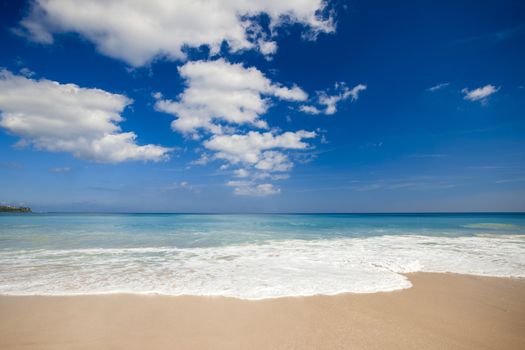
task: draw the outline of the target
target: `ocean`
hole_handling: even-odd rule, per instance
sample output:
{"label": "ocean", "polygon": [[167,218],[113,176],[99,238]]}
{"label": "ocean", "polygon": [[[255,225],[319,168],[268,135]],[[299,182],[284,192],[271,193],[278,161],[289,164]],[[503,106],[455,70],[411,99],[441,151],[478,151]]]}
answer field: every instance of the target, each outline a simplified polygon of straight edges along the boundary
{"label": "ocean", "polygon": [[120,293],[223,296],[251,299],[260,299],[289,296],[330,295],[347,292],[368,293],[411,288],[411,283],[402,273],[417,272],[444,272],[503,277],[525,278],[525,214],[271,214],[249,215],[159,214],[104,214],[37,213],[33,214],[0,214],[0,295],[66,295]]}

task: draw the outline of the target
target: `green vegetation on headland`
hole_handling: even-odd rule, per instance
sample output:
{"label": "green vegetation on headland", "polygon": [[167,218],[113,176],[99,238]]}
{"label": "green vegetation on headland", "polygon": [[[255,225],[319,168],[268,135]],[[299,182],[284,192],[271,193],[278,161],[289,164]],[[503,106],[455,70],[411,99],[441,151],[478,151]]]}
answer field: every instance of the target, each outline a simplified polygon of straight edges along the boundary
{"label": "green vegetation on headland", "polygon": [[28,207],[24,207],[8,206],[0,205],[0,214],[1,212],[20,213],[30,213],[31,211],[32,210]]}

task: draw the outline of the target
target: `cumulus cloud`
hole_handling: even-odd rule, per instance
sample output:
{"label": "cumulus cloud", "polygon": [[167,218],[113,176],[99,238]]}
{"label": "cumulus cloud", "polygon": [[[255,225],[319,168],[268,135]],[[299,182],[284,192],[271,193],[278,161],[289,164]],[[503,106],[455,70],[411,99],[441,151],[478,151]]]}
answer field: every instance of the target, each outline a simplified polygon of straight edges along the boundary
{"label": "cumulus cloud", "polygon": [[262,156],[258,163],[255,166],[257,169],[265,171],[288,171],[293,167],[293,163],[289,161],[288,157],[284,154],[280,152],[272,151],[267,151],[262,153]]}
{"label": "cumulus cloud", "polygon": [[312,138],[316,136],[316,132],[310,132],[302,130],[295,132],[287,132],[277,135],[270,132],[261,133],[255,131],[251,131],[243,135],[239,134],[227,135],[216,135],[204,142],[204,146],[208,149],[215,152],[215,158],[222,159],[234,164],[241,163],[253,165],[260,169],[281,171],[282,166],[287,163],[287,159],[281,156],[276,154],[276,151],[268,152],[268,150],[277,149],[306,149],[309,145],[302,139]]}
{"label": "cumulus cloud", "polygon": [[176,100],[166,100],[160,92],[152,95],[156,99],[155,108],[160,111],[174,115],[176,119],[172,122],[172,129],[189,136],[194,140],[201,141],[206,151],[201,153],[201,158],[193,163],[204,165],[213,160],[221,160],[225,162],[220,169],[231,171],[234,177],[245,179],[242,186],[235,186],[235,194],[252,195],[266,195],[279,193],[278,189],[272,185],[258,183],[264,179],[278,180],[286,177],[271,174],[278,172],[286,172],[292,169],[294,163],[284,151],[292,149],[298,150],[308,148],[309,144],[303,140],[314,138],[316,133],[302,130],[294,132],[257,131],[241,132],[240,126],[261,129],[269,129],[268,123],[262,117],[267,111],[273,100],[298,101],[306,101],[309,97],[300,87],[293,85],[289,87],[273,82],[257,69],[227,62],[222,59],[210,61],[201,61],[189,62],[179,68],[179,73],[186,83],[186,87]]}
{"label": "cumulus cloud", "polygon": [[274,101],[281,100],[295,102],[305,102],[309,96],[299,87],[295,85],[286,86],[272,81],[256,68],[227,62],[223,59],[216,60],[188,62],[179,68],[179,73],[186,83],[186,87],[175,100],[166,99],[162,93],[154,93],[156,110],[174,115],[176,119],[171,124],[173,130],[184,134],[197,141],[201,141],[205,150],[194,164],[206,164],[212,160],[222,160],[225,164],[221,165],[221,170],[231,172],[233,176],[244,181],[235,181],[234,193],[255,196],[276,194],[281,191],[272,184],[267,183],[268,180],[282,180],[288,176],[274,174],[288,172],[293,168],[293,162],[285,150],[301,150],[309,147],[305,139],[315,138],[316,133],[302,130],[294,132],[254,131],[243,132],[247,128],[268,130],[269,126],[263,116]]}
{"label": "cumulus cloud", "polygon": [[304,101],[309,97],[299,86],[286,87],[271,81],[264,74],[254,67],[247,68],[240,64],[233,64],[221,59],[211,61],[201,61],[189,62],[179,68],[179,73],[186,83],[186,88],[178,97],[176,101],[162,99],[162,94],[155,94],[157,101],[154,107],[159,111],[171,114],[177,117],[172,123],[172,128],[177,131],[188,134],[196,134],[200,128],[218,135],[224,132],[224,124],[237,125],[247,124],[259,128],[268,128],[267,123],[259,117],[266,112],[270,103],[265,96],[290,101]]}
{"label": "cumulus cloud", "polygon": [[347,87],[346,83],[340,82],[342,83],[336,83],[335,86],[336,94],[330,95],[324,91],[318,92],[317,103],[319,107],[312,105],[300,105],[299,110],[305,113],[312,114],[316,115],[322,113],[326,115],[331,115],[337,112],[337,104],[342,101],[346,100],[350,98],[352,102],[357,100],[361,92],[367,89],[367,86],[363,84],[359,84],[355,86],[351,89]]}
{"label": "cumulus cloud", "polygon": [[263,180],[281,180],[289,178],[287,172],[292,169],[293,163],[283,151],[292,149],[296,150],[307,149],[310,145],[303,139],[315,138],[316,132],[300,131],[277,134],[270,132],[263,133],[252,131],[246,134],[216,135],[204,142],[204,147],[213,152],[213,158],[226,161],[230,165],[239,167],[233,172],[235,177],[246,179],[242,181],[230,181],[228,185],[235,188],[234,193],[241,195],[251,195],[256,196],[278,194],[281,190],[270,183],[258,183]]}
{"label": "cumulus cloud", "polygon": [[464,97],[465,100],[474,101],[479,101],[483,104],[487,103],[487,98],[491,95],[499,91],[501,87],[496,87],[490,84],[486,85],[486,86],[474,89],[475,90],[470,90],[466,88],[462,89],[462,93],[463,92],[465,96]]}
{"label": "cumulus cloud", "polygon": [[[334,31],[334,25],[325,1],[321,0],[270,1],[250,0],[216,0],[206,1],[184,0],[151,0],[147,1],[129,0],[32,0],[30,14],[21,21],[18,32],[37,42],[49,44],[53,42],[55,33],[75,32],[92,41],[100,52],[111,57],[123,60],[133,66],[142,66],[157,57],[179,60],[186,59],[185,48],[209,47],[212,55],[218,53],[223,43],[227,43],[230,52],[237,52],[243,50],[256,50],[265,55],[276,53],[277,45],[271,38],[276,35],[276,29],[286,24],[299,23],[307,28],[307,36],[311,38],[322,32],[328,33]],[[260,20],[263,15],[269,19],[269,25],[264,28]]]}
{"label": "cumulus cloud", "polygon": [[17,76],[6,70],[0,70],[0,126],[9,132],[21,137],[19,146],[30,145],[43,150],[58,152],[69,152],[79,158],[101,162],[109,162],[113,163],[131,160],[160,161],[168,157],[169,148],[153,145],[137,145],[135,132],[122,132],[118,124],[124,119],[120,114],[132,101],[125,96],[111,93],[98,89],[82,88],[74,84],[63,84],[45,79],[35,80],[22,76]]}

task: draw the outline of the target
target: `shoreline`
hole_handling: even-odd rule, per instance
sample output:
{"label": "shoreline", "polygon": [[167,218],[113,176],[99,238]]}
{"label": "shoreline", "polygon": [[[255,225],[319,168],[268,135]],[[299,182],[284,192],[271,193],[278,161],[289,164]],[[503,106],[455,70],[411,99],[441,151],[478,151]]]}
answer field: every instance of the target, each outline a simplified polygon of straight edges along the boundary
{"label": "shoreline", "polygon": [[417,273],[405,274],[413,284],[411,288],[387,292],[285,297],[257,300],[248,300],[216,296],[178,296],[123,294],[61,296],[0,296],[0,349],[142,349],[146,348],[167,349],[345,349],[350,347],[356,349],[525,349],[525,278],[486,277],[448,273]]}
{"label": "shoreline", "polygon": [[48,298],[91,297],[117,296],[130,297],[157,297],[180,298],[200,298],[227,299],[250,302],[269,301],[273,300],[303,298],[328,297],[334,297],[360,295],[370,295],[399,292],[413,288],[414,286],[411,280],[411,276],[424,275],[443,275],[460,276],[487,279],[510,280],[525,283],[525,277],[515,276],[490,276],[460,273],[454,272],[432,272],[416,271],[418,272],[397,273],[407,278],[412,285],[408,287],[389,290],[383,290],[367,292],[349,292],[345,291],[332,294],[291,295],[271,297],[253,298],[247,298],[219,295],[170,294],[159,292],[132,292],[124,291],[104,292],[82,293],[58,294],[4,294],[0,293],[0,298]]}

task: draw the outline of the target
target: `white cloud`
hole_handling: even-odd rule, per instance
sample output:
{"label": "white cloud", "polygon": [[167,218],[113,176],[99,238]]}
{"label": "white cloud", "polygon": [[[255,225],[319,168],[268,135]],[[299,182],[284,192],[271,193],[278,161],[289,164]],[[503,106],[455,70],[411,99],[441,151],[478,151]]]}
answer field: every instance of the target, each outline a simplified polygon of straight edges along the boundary
{"label": "white cloud", "polygon": [[100,89],[82,88],[73,84],[64,84],[47,80],[34,80],[21,76],[17,76],[3,69],[0,73],[0,126],[11,133],[22,137],[18,145],[32,145],[39,149],[57,152],[69,152],[79,158],[103,162],[119,162],[131,160],[159,161],[167,158],[170,149],[155,145],[138,146],[135,141],[137,135],[132,132],[122,132],[118,125],[123,119],[120,114],[132,101],[123,95],[109,93]]}
{"label": "white cloud", "polygon": [[337,112],[337,104],[342,101],[346,100],[350,97],[352,102],[357,100],[361,92],[367,89],[367,86],[363,84],[359,84],[355,86],[351,89],[348,88],[345,83],[336,83],[335,88],[337,92],[335,95],[328,95],[325,91],[318,92],[318,99],[317,103],[321,106],[323,106],[322,110],[316,106],[310,105],[303,105],[299,107],[300,111],[310,114],[316,115],[322,113],[327,115],[331,115]]}
{"label": "white cloud", "polygon": [[362,84],[358,84],[350,90],[345,86],[343,90],[344,91],[343,95],[343,99],[347,99],[349,95],[351,97],[351,101],[355,101],[358,100],[360,92],[363,91],[365,91],[367,89],[367,85]]}
{"label": "white cloud", "polygon": [[290,170],[293,166],[293,163],[289,160],[287,156],[281,152],[273,151],[266,151],[261,154],[261,159],[255,164],[255,168],[265,171],[280,171],[282,172]]}
{"label": "white cloud", "polygon": [[315,137],[317,133],[302,130],[295,132],[286,132],[279,135],[275,135],[271,132],[261,133],[255,131],[251,131],[244,135],[235,134],[233,135],[216,135],[204,142],[204,146],[208,149],[215,152],[215,158],[222,159],[234,164],[243,163],[255,166],[259,168],[268,168],[269,163],[274,164],[277,171],[286,161],[284,158],[273,153],[263,152],[272,149],[306,149],[309,145],[302,139]]}
{"label": "white cloud", "polygon": [[309,105],[301,105],[299,108],[299,110],[305,113],[316,115],[320,114],[321,112],[317,107]]}
{"label": "white cloud", "polygon": [[249,176],[250,174],[250,172],[245,169],[241,168],[234,170],[234,172],[235,176],[240,178],[244,178]]}
{"label": "white cloud", "polygon": [[252,182],[248,181],[229,181],[226,186],[234,187],[234,192],[236,195],[253,196],[266,196],[278,194],[282,191],[270,183],[256,184]]}
{"label": "white cloud", "polygon": [[433,92],[440,90],[450,85],[450,83],[448,82],[443,82],[445,83],[440,83],[433,86],[427,89],[428,91]]}
{"label": "white cloud", "polygon": [[161,99],[161,95],[156,94],[157,100],[155,106],[157,110],[171,114],[177,117],[172,123],[172,128],[183,133],[196,134],[200,128],[216,134],[224,133],[224,126],[219,123],[235,124],[239,125],[246,124],[259,128],[268,128],[267,123],[259,117],[266,112],[269,106],[269,100],[263,96],[271,96],[290,101],[304,101],[309,96],[301,89],[295,85],[290,88],[285,87],[266,78],[263,73],[253,67],[247,68],[240,64],[229,63],[222,59],[211,61],[201,61],[189,62],[179,68],[180,75],[186,81],[187,87],[178,97],[177,101]]}
{"label": "white cloud", "polygon": [[[184,48],[209,47],[212,54],[219,53],[222,43],[226,42],[231,53],[249,49],[257,50],[266,55],[274,54],[277,49],[276,43],[271,38],[276,35],[276,29],[286,24],[298,23],[306,27],[308,36],[314,38],[320,32],[334,32],[334,24],[324,0],[263,1],[257,0],[215,0],[209,1],[187,0],[151,0],[147,1],[133,0],[33,0],[30,14],[21,21],[18,31],[35,41],[48,44],[52,43],[54,33],[76,32],[93,42],[101,53],[116,58],[121,59],[134,66],[142,66],[157,57],[180,60],[186,59]],[[269,28],[263,29],[257,18],[264,14],[270,18]]]}
{"label": "white cloud", "polygon": [[[265,179],[280,180],[288,177],[272,174],[290,171],[293,167],[293,162],[284,150],[309,148],[309,144],[303,140],[315,137],[317,133],[304,131],[278,133],[274,131],[263,132],[259,131],[240,132],[247,127],[261,129],[269,129],[268,123],[261,117],[266,113],[272,102],[276,100],[295,101],[306,101],[309,97],[300,87],[293,85],[286,87],[269,79],[256,68],[230,63],[222,59],[210,61],[189,62],[179,68],[179,73],[186,83],[186,87],[175,101],[166,99],[159,93],[153,94],[156,100],[155,109],[174,115],[176,119],[172,122],[172,129],[187,135],[197,142],[204,138],[203,145],[208,152],[201,152],[201,159],[193,164],[206,164],[212,159],[225,161],[220,170],[228,169],[237,178],[243,178],[243,185],[235,186],[235,193],[246,195],[267,195],[279,193],[279,189],[270,184],[260,182]],[[213,135],[208,139],[204,139],[207,133]]]}
{"label": "white cloud", "polygon": [[271,55],[275,54],[277,50],[277,46],[276,42],[272,41],[268,41],[260,40],[258,42],[258,47],[260,52],[266,57],[271,58]]}
{"label": "white cloud", "polygon": [[225,160],[229,165],[241,167],[233,171],[235,177],[246,179],[242,181],[232,181],[227,184],[235,188],[235,193],[242,195],[251,195],[255,196],[277,194],[281,190],[270,183],[259,184],[260,180],[283,180],[288,178],[287,172],[292,169],[293,163],[283,151],[289,149],[305,149],[310,146],[302,140],[317,136],[315,132],[309,132],[301,130],[296,132],[287,132],[277,135],[270,132],[262,133],[252,131],[242,135],[216,135],[203,143],[206,148],[214,152],[213,157],[216,159]]}
{"label": "white cloud", "polygon": [[483,104],[487,103],[487,98],[491,95],[499,91],[501,87],[496,87],[490,84],[487,85],[473,90],[470,90],[466,88],[462,89],[462,91],[465,95],[464,98],[465,100],[474,101],[479,101]]}

